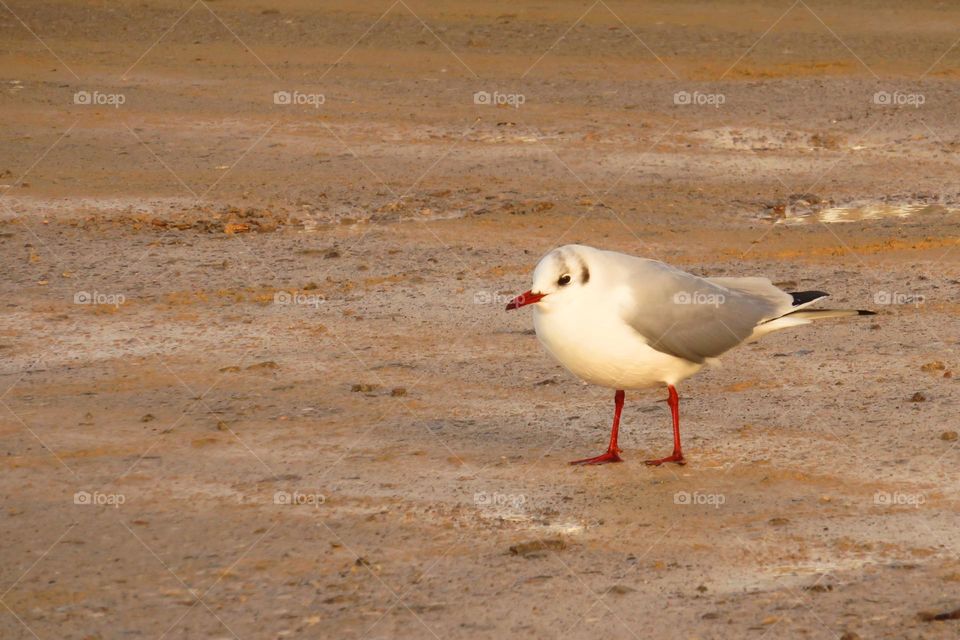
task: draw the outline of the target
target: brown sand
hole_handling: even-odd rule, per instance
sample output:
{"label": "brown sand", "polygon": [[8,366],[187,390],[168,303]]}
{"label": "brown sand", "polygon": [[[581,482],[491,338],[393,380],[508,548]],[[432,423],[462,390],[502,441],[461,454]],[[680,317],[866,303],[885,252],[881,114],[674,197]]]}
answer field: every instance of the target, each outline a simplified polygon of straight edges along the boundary
{"label": "brown sand", "polygon": [[[960,47],[955,47],[960,10],[946,3],[598,2],[377,2],[358,7],[301,1],[97,2],[8,0],[0,10],[3,132],[0,144],[0,228],[5,313],[0,318],[0,435],[3,447],[0,591],[1,638],[957,638],[960,622],[946,615],[960,607],[957,365]],[[741,347],[681,387],[687,467],[647,468],[641,460],[670,452],[669,415],[661,392],[628,393],[622,432],[625,464],[573,469],[565,461],[603,450],[613,394],[572,380],[535,342],[528,312],[504,313],[506,297],[528,288],[531,268],[550,247],[576,241],[664,260],[704,275],[767,275],[786,288],[829,290],[831,305],[876,308],[876,317],[829,321]],[[860,207],[830,223],[836,206],[888,205],[867,216]],[[475,104],[475,92],[498,93],[504,105]],[[276,90],[302,104],[274,104]]]}

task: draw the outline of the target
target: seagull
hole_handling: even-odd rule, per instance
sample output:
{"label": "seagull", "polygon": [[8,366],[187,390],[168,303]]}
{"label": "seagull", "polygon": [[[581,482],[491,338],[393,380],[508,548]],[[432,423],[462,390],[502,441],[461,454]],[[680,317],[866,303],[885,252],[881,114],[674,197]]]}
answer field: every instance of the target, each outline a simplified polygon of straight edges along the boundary
{"label": "seagull", "polygon": [[685,464],[680,441],[679,396],[675,386],[735,346],[781,329],[807,324],[814,320],[861,315],[875,315],[873,311],[807,308],[829,294],[822,291],[785,292],[764,277],[699,277],[658,261],[581,245],[567,245],[552,250],[541,259],[533,272],[533,288],[509,300],[507,311],[532,305],[535,332],[544,349],[579,379],[615,390],[613,423],[607,451],[598,456],[570,462],[579,466],[619,462],[618,429],[626,391],[666,385],[673,424],[673,452],[669,456],[644,462],[657,466],[667,462]]}

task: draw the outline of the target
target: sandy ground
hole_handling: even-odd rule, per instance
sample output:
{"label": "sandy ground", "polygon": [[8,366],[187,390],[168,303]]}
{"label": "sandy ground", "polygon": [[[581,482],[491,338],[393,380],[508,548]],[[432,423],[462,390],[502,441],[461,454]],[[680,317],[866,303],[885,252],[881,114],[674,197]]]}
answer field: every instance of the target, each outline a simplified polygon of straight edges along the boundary
{"label": "sandy ground", "polygon": [[[62,2],[6,0],[0,8],[0,226],[3,314],[0,318],[0,540],[0,638],[957,638],[960,629],[960,530],[957,365],[960,47],[955,47],[960,10],[946,3],[742,2],[371,2],[361,7],[311,2]],[[688,465],[649,469],[641,460],[670,453],[669,414],[661,390],[628,393],[622,435],[625,464],[575,469],[565,461],[602,452],[610,425],[612,392],[579,384],[540,350],[528,312],[504,313],[507,297],[528,287],[531,269],[543,252],[573,241],[662,259],[702,275],[767,275],[786,289],[825,289],[834,305],[876,309],[877,317],[827,321],[738,349],[680,387]]]}

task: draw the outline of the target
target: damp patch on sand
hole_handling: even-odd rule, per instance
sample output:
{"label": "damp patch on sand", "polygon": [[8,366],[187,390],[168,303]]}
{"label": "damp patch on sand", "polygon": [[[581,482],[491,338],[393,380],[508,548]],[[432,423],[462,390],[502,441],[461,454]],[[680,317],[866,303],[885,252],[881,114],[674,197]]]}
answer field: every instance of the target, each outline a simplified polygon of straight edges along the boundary
{"label": "damp patch on sand", "polygon": [[832,224],[892,220],[906,221],[912,219],[922,219],[926,221],[960,213],[960,205],[931,202],[855,202],[839,204],[814,198],[790,198],[788,202],[767,208],[762,218],[776,224],[789,225],[799,225],[817,223]]}

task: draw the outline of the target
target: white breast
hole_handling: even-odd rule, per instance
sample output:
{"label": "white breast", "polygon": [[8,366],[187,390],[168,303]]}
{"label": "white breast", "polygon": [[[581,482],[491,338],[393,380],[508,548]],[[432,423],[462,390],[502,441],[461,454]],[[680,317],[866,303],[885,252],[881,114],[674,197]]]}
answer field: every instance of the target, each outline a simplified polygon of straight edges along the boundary
{"label": "white breast", "polygon": [[579,296],[554,308],[550,305],[534,305],[534,324],[537,336],[547,351],[573,374],[590,383],[615,389],[636,389],[664,384],[675,384],[699,371],[702,365],[658,351],[650,347],[639,334],[619,317],[615,295],[595,300],[593,296]]}

